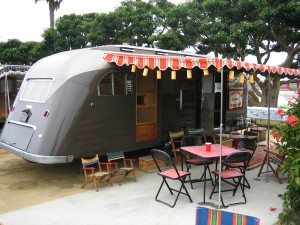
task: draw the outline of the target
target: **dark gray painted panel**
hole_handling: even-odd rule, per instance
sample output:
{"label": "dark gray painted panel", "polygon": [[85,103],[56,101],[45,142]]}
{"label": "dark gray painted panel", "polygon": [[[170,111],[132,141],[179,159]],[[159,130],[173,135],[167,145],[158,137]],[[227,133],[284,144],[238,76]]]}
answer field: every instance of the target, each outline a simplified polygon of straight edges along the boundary
{"label": "dark gray painted panel", "polygon": [[[80,115],[78,122],[74,131],[74,135],[72,147],[72,151],[77,155],[90,155],[96,153],[103,153],[130,149],[134,148],[135,142],[135,96],[95,96],[90,99],[92,100],[86,102]],[[94,105],[91,107],[91,102]]]}
{"label": "dark gray painted panel", "polygon": [[1,138],[1,142],[2,142],[17,148],[21,150],[26,151],[33,134],[34,133],[34,129],[31,127],[26,126],[18,124],[13,123],[9,121],[5,127],[5,129],[2,133]]}

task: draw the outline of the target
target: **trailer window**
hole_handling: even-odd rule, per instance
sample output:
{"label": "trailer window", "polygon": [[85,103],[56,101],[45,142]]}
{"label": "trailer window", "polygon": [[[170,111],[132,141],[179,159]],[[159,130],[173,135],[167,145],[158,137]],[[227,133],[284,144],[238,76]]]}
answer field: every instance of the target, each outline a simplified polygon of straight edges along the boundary
{"label": "trailer window", "polygon": [[98,96],[117,95],[131,95],[133,94],[132,83],[132,75],[130,74],[119,72],[121,73],[111,73],[107,75],[101,80],[97,86],[97,94]]}
{"label": "trailer window", "polygon": [[23,92],[21,95],[21,100],[31,101],[38,102],[45,102],[48,96],[49,92],[50,89],[53,82],[52,79],[29,79]]}

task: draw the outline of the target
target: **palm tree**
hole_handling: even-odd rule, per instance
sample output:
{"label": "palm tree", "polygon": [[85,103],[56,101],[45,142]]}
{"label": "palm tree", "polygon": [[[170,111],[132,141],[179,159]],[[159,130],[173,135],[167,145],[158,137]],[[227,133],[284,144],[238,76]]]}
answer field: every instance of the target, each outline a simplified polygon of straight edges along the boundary
{"label": "palm tree", "polygon": [[[58,9],[59,9],[60,5],[63,0],[46,0],[49,5],[50,19],[50,27],[54,29],[54,11]],[[41,0],[35,0],[35,4],[36,3],[39,1],[43,1]]]}

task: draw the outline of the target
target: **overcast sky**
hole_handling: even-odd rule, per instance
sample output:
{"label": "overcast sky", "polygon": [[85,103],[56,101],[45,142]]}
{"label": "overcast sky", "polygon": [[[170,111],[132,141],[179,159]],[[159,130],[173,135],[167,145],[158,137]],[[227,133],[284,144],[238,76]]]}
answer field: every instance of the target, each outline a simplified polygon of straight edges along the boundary
{"label": "overcast sky", "polygon": [[[41,1],[35,4],[35,0],[0,0],[0,5],[1,9],[0,14],[0,42],[5,42],[9,39],[18,39],[23,42],[30,41],[41,41],[42,39],[41,35],[44,31],[46,29],[50,27],[49,11],[48,5],[45,1]],[[117,7],[121,6],[122,0],[63,0],[59,9],[55,13],[55,20],[64,15],[73,13],[78,14],[82,14],[94,12],[100,13],[113,11]],[[282,63],[285,58],[285,56],[281,54],[273,54],[268,64],[271,65],[278,65]],[[256,58],[254,57],[247,57],[245,60],[256,63]],[[185,0],[168,0],[171,2],[177,4],[187,1]]]}
{"label": "overcast sky", "polygon": [[[48,5],[46,1],[41,1],[35,4],[35,0],[0,0],[0,5],[1,9],[0,14],[0,42],[6,41],[9,39],[18,39],[24,42],[27,41],[42,41],[41,35],[44,31],[46,29],[50,27],[49,10]],[[108,12],[112,11],[117,7],[121,6],[122,0],[63,0],[59,9],[55,13],[55,20],[64,15],[73,13],[78,14],[82,14],[94,12],[100,13],[101,12]],[[169,0],[170,2],[177,3],[183,2],[186,0]]]}

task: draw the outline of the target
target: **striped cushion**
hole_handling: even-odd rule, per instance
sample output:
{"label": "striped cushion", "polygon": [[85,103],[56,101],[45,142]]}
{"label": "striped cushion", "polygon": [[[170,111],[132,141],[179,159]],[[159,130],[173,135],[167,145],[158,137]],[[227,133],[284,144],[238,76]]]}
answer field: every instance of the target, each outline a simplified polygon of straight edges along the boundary
{"label": "striped cushion", "polygon": [[170,132],[170,138],[175,139],[173,140],[181,139],[184,135],[184,131],[179,131],[175,132]]}
{"label": "striped cushion", "polygon": [[203,128],[199,128],[197,129],[188,129],[188,134],[191,135],[204,134],[205,133]]}
{"label": "striped cushion", "polygon": [[281,166],[283,158],[279,156],[273,155],[270,157],[270,161],[275,164],[279,166]]}
{"label": "striped cushion", "polygon": [[220,210],[206,208],[204,207],[198,206],[196,210],[196,225],[258,225],[260,224],[260,220],[258,218],[251,216],[244,215],[236,213],[228,212]]}

